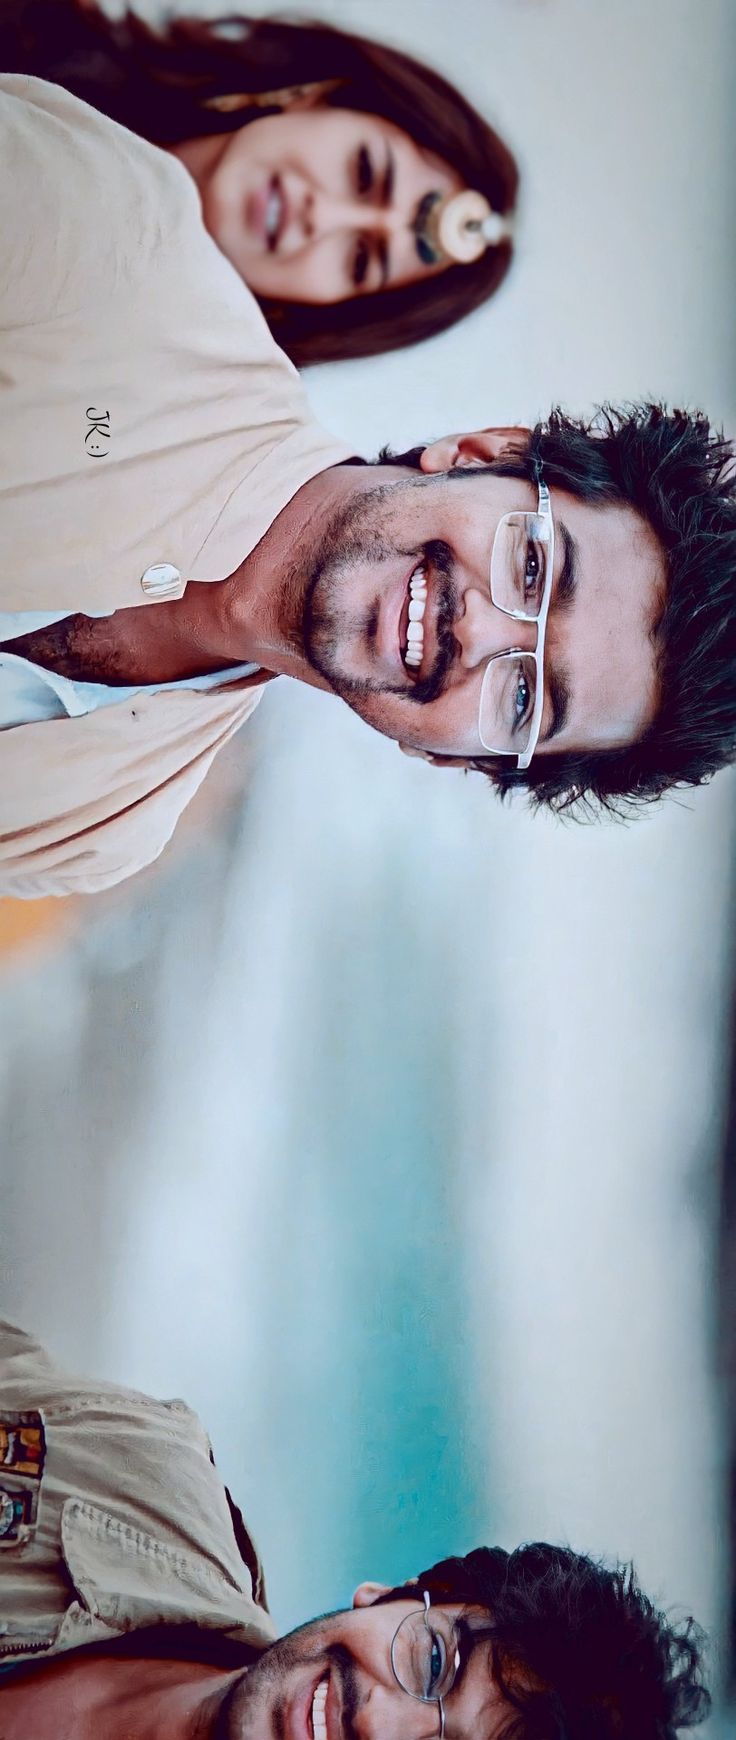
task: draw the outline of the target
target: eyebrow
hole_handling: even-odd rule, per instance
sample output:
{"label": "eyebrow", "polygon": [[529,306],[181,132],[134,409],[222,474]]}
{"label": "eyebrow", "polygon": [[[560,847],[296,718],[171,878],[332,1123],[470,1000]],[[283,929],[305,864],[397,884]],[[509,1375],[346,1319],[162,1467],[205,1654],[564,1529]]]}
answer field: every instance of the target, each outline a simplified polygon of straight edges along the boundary
{"label": "eyebrow", "polygon": [[382,206],[388,206],[392,197],[395,180],[395,158],[389,141],[386,142],[387,158],[381,188],[381,202]]}
{"label": "eyebrow", "polygon": [[[576,598],[579,572],[577,542],[564,522],[560,520],[556,523],[563,545],[563,559],[554,593],[553,603],[555,608],[567,609]],[[552,712],[549,728],[541,735],[539,741],[547,744],[560,735],[568,721],[571,702],[571,687],[566,673],[553,668],[547,675],[547,686]]]}
{"label": "eyebrow", "polygon": [[379,236],[374,243],[374,251],[380,273],[380,290],[385,289],[389,280],[390,270],[389,248],[386,236]]}
{"label": "eyebrow", "polygon": [[[386,141],[386,163],[380,187],[380,204],[384,209],[391,203],[395,181],[395,158],[389,141]],[[385,236],[379,236],[375,242],[375,255],[378,262],[380,273],[380,288],[385,290],[390,274],[390,261],[388,241]]]}
{"label": "eyebrow", "polygon": [[563,559],[558,580],[554,592],[554,608],[567,607],[573,603],[577,594],[579,567],[577,542],[563,520],[558,520],[557,530],[561,537],[563,545]]}
{"label": "eyebrow", "polygon": [[539,738],[539,742],[547,744],[560,734],[566,725],[570,710],[571,692],[569,683],[564,672],[553,669],[548,673],[547,685],[552,711],[550,726]]}

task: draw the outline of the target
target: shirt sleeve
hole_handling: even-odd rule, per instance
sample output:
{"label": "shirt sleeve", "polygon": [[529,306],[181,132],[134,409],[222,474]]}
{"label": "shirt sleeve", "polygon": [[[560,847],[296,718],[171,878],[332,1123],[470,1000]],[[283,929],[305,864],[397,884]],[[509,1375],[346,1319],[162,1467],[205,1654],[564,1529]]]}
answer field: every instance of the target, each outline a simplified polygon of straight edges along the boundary
{"label": "shirt sleeve", "polygon": [[49,1356],[34,1337],[4,1319],[0,1319],[0,1398],[4,1398],[6,1386],[11,1385],[17,1376],[25,1377],[40,1373],[48,1373],[52,1368]]}
{"label": "shirt sleeve", "polygon": [[140,693],[134,700],[74,718],[39,722],[0,732],[0,790],[3,796],[0,824],[0,895],[28,898],[96,893],[112,886],[155,861],[170,840],[178,820],[207,773],[218,750],[249,717],[262,694],[263,683],[245,683],[232,691]]}
{"label": "shirt sleeve", "polygon": [[148,144],[61,88],[28,76],[0,74],[0,232],[4,240],[0,257],[0,332],[57,321],[88,307],[99,311],[161,263],[170,241],[199,209],[197,190],[184,168],[168,153]]}

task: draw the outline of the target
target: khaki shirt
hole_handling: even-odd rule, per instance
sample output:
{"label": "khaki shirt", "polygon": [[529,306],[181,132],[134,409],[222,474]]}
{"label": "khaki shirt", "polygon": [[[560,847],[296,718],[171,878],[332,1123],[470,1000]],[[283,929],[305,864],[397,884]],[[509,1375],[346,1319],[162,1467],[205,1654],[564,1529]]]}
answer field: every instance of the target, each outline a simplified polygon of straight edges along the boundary
{"label": "khaki shirt", "polygon": [[[314,423],[298,374],[274,342],[253,297],[204,230],[196,185],[178,160],[132,135],[62,89],[21,75],[0,77],[0,610],[105,613],[181,594],[188,580],[217,581],[234,572],[296,492],[311,478],[351,453]],[[219,748],[252,712],[263,684],[248,678],[227,688],[150,695],[96,713],[29,724],[0,732],[0,893],[28,896],[96,891],[129,875],[159,855]]]}
{"label": "khaki shirt", "polygon": [[259,1652],[269,1647],[277,1634],[266,1608],[261,1564],[212,1462],[209,1441],[197,1417],[182,1401],[159,1402],[136,1392],[63,1374],[31,1336],[0,1322],[0,1667],[116,1638],[142,1627],[190,1625],[229,1637]]}

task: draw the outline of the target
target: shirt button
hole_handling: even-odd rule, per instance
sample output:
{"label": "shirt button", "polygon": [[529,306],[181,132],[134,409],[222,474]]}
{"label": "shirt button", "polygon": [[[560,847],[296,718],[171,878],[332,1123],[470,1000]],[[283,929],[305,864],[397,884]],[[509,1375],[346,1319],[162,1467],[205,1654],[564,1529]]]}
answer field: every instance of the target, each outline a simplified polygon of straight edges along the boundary
{"label": "shirt button", "polygon": [[170,563],[162,562],[149,566],[142,576],[140,582],[141,588],[147,596],[159,599],[178,598],[183,594],[185,588],[179,570]]}

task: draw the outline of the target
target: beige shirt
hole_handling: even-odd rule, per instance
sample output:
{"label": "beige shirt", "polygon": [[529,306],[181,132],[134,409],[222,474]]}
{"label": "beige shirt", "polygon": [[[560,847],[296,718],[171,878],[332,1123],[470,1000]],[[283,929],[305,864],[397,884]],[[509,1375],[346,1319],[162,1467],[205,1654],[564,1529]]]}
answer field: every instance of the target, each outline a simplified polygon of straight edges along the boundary
{"label": "beige shirt", "polygon": [[[296,492],[318,473],[351,453],[314,423],[298,374],[274,342],[252,296],[204,230],[197,188],[182,165],[55,86],[21,76],[1,75],[0,94],[0,610],[105,613],[181,594],[188,580],[217,581],[234,572]],[[228,689],[161,693],[92,714],[33,723],[0,732],[0,893],[28,896],[99,890],[129,875],[159,854],[219,748],[252,712],[263,685],[248,679]],[[155,591],[164,582],[175,573],[172,593]]]}
{"label": "beige shirt", "polygon": [[267,1610],[260,1562],[212,1462],[209,1441],[196,1415],[181,1401],[159,1402],[138,1393],[64,1374],[31,1336],[0,1322],[0,1667],[90,1644],[107,1642],[141,1627],[192,1624],[262,1652],[277,1635]]}

